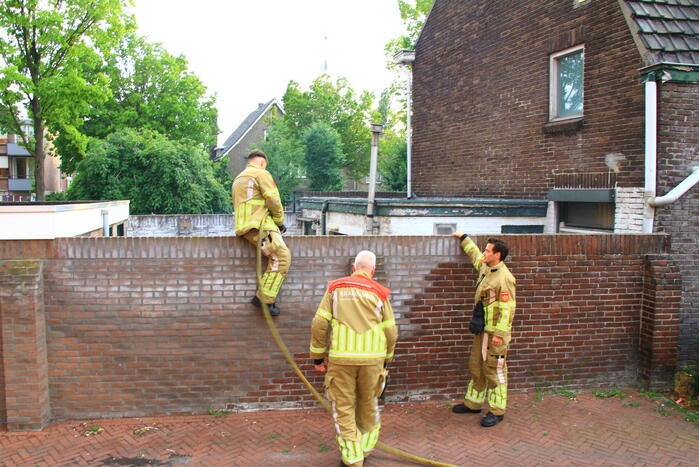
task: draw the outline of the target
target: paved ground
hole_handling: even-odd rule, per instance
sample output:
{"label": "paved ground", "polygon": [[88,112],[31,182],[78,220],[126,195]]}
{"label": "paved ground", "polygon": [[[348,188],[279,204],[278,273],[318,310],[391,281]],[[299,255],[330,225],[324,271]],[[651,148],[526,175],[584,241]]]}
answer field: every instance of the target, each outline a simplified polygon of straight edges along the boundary
{"label": "paved ground", "polygon": [[[557,394],[515,393],[510,395],[510,409],[504,422],[490,429],[480,428],[478,415],[458,415],[450,413],[447,401],[388,405],[384,410],[381,440],[387,444],[421,456],[460,466],[484,465],[517,466],[543,465],[570,466],[695,466],[699,465],[699,426],[683,420],[680,413],[665,410],[655,402],[633,391],[627,391],[627,397],[602,399],[585,392],[572,400]],[[217,417],[208,415],[65,422],[54,423],[40,433],[0,433],[0,466],[246,466],[338,466],[339,459],[329,418],[321,409],[248,413]],[[365,462],[366,467],[416,465],[379,451]],[[86,436],[92,426],[104,428],[101,433]]]}

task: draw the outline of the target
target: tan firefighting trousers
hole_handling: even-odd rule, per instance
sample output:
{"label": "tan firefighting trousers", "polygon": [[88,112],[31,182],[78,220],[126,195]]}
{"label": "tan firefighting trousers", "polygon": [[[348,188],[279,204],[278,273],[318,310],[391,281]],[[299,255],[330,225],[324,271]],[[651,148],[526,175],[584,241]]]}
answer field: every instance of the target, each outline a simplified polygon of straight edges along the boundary
{"label": "tan firefighting trousers", "polygon": [[331,403],[336,432],[336,436],[343,463],[349,466],[362,467],[364,459],[374,448],[378,439],[380,427],[380,415],[378,409],[378,399],[383,389],[387,372],[381,364],[371,365],[341,365],[330,363],[325,379],[326,396]]}
{"label": "tan firefighting trousers", "polygon": [[[276,231],[264,231],[267,237],[263,239],[261,249],[262,253],[268,260],[267,266],[266,270],[262,276],[262,282],[258,289],[256,294],[260,301],[267,304],[274,303],[290,266],[291,256],[289,249],[285,244],[281,234]],[[257,248],[258,234],[258,229],[253,229],[244,234],[245,239]]]}
{"label": "tan firefighting trousers", "polygon": [[484,361],[483,356],[485,352],[483,347],[484,339],[493,338],[485,333],[474,336],[469,362],[469,368],[471,376],[465,396],[464,404],[471,409],[480,410],[483,403],[487,398],[490,412],[497,416],[505,414],[507,402],[507,368],[506,361],[507,345],[494,346],[490,344],[490,340],[486,341],[487,347],[487,356]]}

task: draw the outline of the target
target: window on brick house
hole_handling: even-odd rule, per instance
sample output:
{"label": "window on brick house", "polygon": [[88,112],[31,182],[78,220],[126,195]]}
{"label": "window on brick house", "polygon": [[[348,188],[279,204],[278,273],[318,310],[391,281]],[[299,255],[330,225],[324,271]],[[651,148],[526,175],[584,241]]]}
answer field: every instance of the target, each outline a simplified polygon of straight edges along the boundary
{"label": "window on brick house", "polygon": [[563,202],[559,204],[559,232],[564,233],[568,232],[573,233],[581,231],[614,231],[614,213],[615,207],[614,203],[582,202]]}
{"label": "window on brick house", "polygon": [[583,115],[584,47],[581,45],[550,55],[550,121],[581,117]]}

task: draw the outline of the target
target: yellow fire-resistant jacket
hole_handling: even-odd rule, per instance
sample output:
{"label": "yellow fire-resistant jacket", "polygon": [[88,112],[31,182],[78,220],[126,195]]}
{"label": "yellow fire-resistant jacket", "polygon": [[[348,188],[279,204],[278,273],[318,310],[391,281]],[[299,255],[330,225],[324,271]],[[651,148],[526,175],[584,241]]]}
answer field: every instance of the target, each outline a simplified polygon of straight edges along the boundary
{"label": "yellow fire-resistant jacket", "polygon": [[[327,354],[331,363],[343,365],[372,365],[390,360],[393,356],[398,334],[391,305],[388,296],[391,291],[376,282],[365,271],[357,271],[351,276],[339,279],[330,283],[312,321],[312,332],[310,351],[312,359],[321,359]],[[330,328],[330,343],[328,351],[328,332]]]}
{"label": "yellow fire-resistant jacket", "polygon": [[[240,237],[252,229],[260,229],[261,223],[265,230],[278,230],[277,226],[283,225],[284,219],[284,214],[279,192],[271,174],[267,171],[249,164],[235,179],[232,188],[235,217],[235,234]],[[265,208],[269,211],[270,215],[264,220]]]}
{"label": "yellow fire-resistant jacket", "polygon": [[474,301],[475,303],[482,301],[484,306],[485,314],[485,332],[501,337],[507,345],[510,340],[512,323],[516,306],[516,280],[503,261],[492,268],[481,262],[482,254],[476,244],[467,236],[461,243],[463,250],[469,257],[474,267],[479,273]]}

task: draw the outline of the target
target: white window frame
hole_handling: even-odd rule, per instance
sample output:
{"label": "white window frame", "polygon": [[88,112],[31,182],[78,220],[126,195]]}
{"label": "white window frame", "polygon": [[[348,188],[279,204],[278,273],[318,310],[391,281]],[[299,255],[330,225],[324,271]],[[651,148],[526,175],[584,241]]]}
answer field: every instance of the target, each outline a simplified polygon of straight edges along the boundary
{"label": "white window frame", "polygon": [[[557,121],[578,118],[584,116],[584,91],[585,75],[584,77],[585,62],[584,43],[555,53],[550,55],[549,66],[550,79],[549,82],[549,121]],[[577,52],[581,50],[583,54],[582,87],[581,91],[582,95],[582,111],[578,113],[566,115],[562,116],[558,114],[558,66],[560,58]]]}

